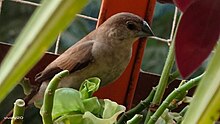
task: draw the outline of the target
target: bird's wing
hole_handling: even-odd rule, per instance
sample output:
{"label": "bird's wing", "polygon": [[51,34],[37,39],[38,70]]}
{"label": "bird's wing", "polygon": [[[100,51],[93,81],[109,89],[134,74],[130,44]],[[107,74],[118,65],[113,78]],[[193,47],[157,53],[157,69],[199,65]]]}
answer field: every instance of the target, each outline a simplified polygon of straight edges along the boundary
{"label": "bird's wing", "polygon": [[55,75],[63,70],[69,70],[70,72],[74,72],[78,70],[80,70],[84,68],[88,65],[93,61],[93,57],[91,51],[92,51],[93,43],[92,41],[87,41],[89,42],[82,42],[71,47],[62,54],[55,60],[50,64],[40,73],[36,75],[35,80],[37,82],[42,82],[50,79],[55,76]]}

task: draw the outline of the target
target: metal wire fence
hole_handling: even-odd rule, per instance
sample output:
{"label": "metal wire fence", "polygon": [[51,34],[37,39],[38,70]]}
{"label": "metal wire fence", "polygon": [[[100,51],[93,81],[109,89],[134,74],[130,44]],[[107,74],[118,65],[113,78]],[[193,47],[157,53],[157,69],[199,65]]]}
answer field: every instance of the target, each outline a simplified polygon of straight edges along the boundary
{"label": "metal wire fence", "polygon": [[[172,26],[170,35],[168,39],[162,38],[158,36],[149,37],[149,38],[154,39],[161,42],[167,43],[168,47],[169,46],[171,41],[173,40],[174,32],[176,25],[177,20],[178,10],[176,7],[175,10],[173,18]],[[35,7],[41,6],[41,4],[40,3],[30,2],[32,1],[20,0],[10,0],[11,2],[15,2],[20,4],[24,4]],[[98,19],[93,17],[81,14],[76,14],[76,16],[82,18],[93,21],[97,22],[98,20]],[[57,54],[58,54],[58,52],[60,44],[60,38],[62,34],[61,32],[59,35],[60,36],[58,36],[56,41],[54,53]],[[0,0],[0,11],[1,13],[2,3],[3,2],[5,1],[2,0]]]}

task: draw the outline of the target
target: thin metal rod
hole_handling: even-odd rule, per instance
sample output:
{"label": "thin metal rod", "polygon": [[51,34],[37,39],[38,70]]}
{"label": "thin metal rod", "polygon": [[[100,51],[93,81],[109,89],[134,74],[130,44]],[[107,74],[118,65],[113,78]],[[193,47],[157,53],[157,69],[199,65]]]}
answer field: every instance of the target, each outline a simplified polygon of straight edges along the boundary
{"label": "thin metal rod", "polygon": [[90,20],[94,21],[98,21],[98,19],[93,17],[88,16],[80,14],[76,14],[77,17],[79,17]]}
{"label": "thin metal rod", "polygon": [[58,54],[60,41],[61,33],[58,34],[60,35],[58,35],[55,47],[55,52],[53,53]]}
{"label": "thin metal rod", "polygon": [[178,9],[179,8],[175,7],[175,12],[174,13],[172,27],[170,37],[170,41],[172,41],[173,40],[174,32],[176,25],[177,21]]}
{"label": "thin metal rod", "polygon": [[[41,4],[28,1],[22,0],[11,0],[11,1],[24,4],[31,5],[36,7],[41,6]],[[76,14],[76,16],[82,18],[94,21],[98,21],[98,19],[93,17],[88,16],[80,14]],[[1,1],[2,0],[0,0],[0,1]]]}
{"label": "thin metal rod", "polygon": [[11,1],[20,3],[34,6],[40,6],[40,4],[28,1],[22,0],[11,0]]}
{"label": "thin metal rod", "polygon": [[173,39],[175,29],[176,25],[178,12],[178,8],[176,6],[175,8],[175,12],[174,13],[172,25],[171,29],[170,38],[168,39],[166,39],[154,36],[149,37],[149,38],[154,39],[160,41],[161,41],[168,44],[169,47],[170,45],[170,44]]}
{"label": "thin metal rod", "polygon": [[154,36],[149,36],[151,37],[147,37],[153,39],[166,43],[170,42],[170,39],[166,39]]}
{"label": "thin metal rod", "polygon": [[0,13],[1,15],[2,4],[3,0],[0,0]]}

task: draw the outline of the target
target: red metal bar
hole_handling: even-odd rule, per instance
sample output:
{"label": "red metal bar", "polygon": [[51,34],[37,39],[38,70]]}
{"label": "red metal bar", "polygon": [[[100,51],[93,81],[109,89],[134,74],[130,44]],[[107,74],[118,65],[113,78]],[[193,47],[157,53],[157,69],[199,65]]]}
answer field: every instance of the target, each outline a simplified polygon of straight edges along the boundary
{"label": "red metal bar", "polygon": [[[145,39],[141,39],[139,40],[144,40],[144,42],[137,42],[134,44],[132,58],[130,62],[130,63],[125,71],[119,79],[113,83],[107,86],[100,89],[96,94],[99,98],[108,98],[113,100],[119,103],[119,104],[123,104],[128,108],[130,108],[132,104],[133,99],[137,84],[138,78],[140,72],[140,68],[142,60],[144,49],[146,45]],[[155,4],[157,2],[154,0],[139,0],[135,1],[131,0],[103,0],[102,3],[98,22],[97,26],[98,26],[102,23],[108,18],[113,15],[120,12],[130,12],[138,15],[142,17],[149,22],[151,22]]]}

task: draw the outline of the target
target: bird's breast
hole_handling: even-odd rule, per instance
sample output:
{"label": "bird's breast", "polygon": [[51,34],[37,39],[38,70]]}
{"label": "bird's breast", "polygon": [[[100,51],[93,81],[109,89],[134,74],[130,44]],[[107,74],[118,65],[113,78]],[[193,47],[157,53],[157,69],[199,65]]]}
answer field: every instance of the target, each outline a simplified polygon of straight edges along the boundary
{"label": "bird's breast", "polygon": [[104,84],[109,83],[117,79],[122,73],[126,68],[130,60],[131,56],[132,49],[130,48],[125,48],[115,47],[109,46],[105,44],[99,44],[95,47],[98,47],[98,49],[96,48],[94,49],[98,51],[93,51],[94,56],[95,60],[99,66],[99,67],[103,69],[100,71],[102,79]]}
{"label": "bird's breast", "polygon": [[128,64],[131,56],[131,49],[126,49],[128,50],[122,49],[114,49],[111,47],[106,45],[100,44],[93,46],[92,54],[94,61],[91,63],[86,67],[73,73],[61,80],[60,87],[71,87],[76,88],[78,89],[83,81],[86,79],[93,77],[99,77],[101,80],[101,84],[102,86],[112,82],[118,78],[124,71]]}

